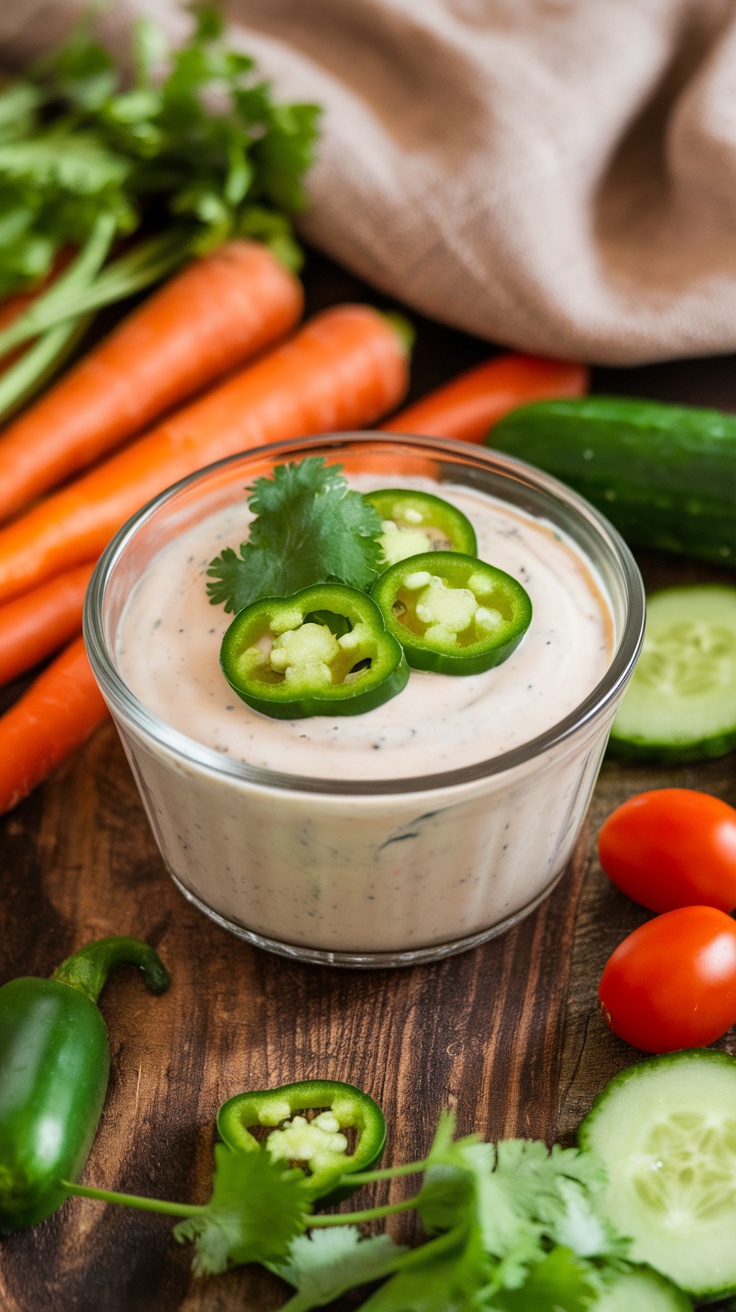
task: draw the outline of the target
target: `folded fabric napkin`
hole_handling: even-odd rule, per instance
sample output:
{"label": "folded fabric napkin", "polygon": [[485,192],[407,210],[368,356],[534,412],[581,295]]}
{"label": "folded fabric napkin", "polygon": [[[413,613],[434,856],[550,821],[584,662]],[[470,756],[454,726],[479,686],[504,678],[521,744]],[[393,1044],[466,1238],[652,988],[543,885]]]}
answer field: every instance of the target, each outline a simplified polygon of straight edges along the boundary
{"label": "folded fabric napkin", "polygon": [[[230,42],[254,55],[282,98],[316,101],[324,106],[320,155],[309,179],[310,211],[299,221],[304,238],[382,290],[431,316],[495,342],[538,353],[616,364],[736,350],[736,8],[732,0],[231,0],[226,5]],[[84,7],[75,0],[6,0],[0,15],[0,53],[16,65],[58,39]],[[154,16],[174,40],[183,38],[191,21],[179,0],[117,0],[101,20],[102,33],[120,51],[135,12]]]}

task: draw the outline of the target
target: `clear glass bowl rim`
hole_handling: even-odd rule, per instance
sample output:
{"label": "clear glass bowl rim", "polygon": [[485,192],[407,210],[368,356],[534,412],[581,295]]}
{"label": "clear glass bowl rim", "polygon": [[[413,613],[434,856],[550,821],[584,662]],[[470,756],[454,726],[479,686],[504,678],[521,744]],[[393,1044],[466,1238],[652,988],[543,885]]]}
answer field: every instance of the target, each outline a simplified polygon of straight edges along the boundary
{"label": "clear glass bowl rim", "polygon": [[[602,514],[566,485],[537,468],[487,447],[446,439],[399,433],[344,432],[314,435],[262,446],[215,462],[176,482],[142,507],[118,530],[100,557],[87,590],[84,609],[84,635],[92,670],[114,715],[182,760],[233,781],[291,792],[364,797],[400,793],[404,795],[452,788],[513,770],[565,743],[608,709],[630,677],[642,646],[645,615],[645,593],[639,569],[625,541]],[[267,457],[285,461],[308,448],[337,449],[345,445],[398,445],[441,458],[471,458],[483,467],[546,496],[592,528],[607,549],[629,599],[625,623],[613,659],[602,680],[575,710],[537,737],[501,755],[457,769],[427,775],[365,781],[296,776],[231,760],[168,725],[138,700],[119,675],[104,632],[103,611],[107,580],[127,545],[143,525],[180,492],[215,472],[248,459]]]}

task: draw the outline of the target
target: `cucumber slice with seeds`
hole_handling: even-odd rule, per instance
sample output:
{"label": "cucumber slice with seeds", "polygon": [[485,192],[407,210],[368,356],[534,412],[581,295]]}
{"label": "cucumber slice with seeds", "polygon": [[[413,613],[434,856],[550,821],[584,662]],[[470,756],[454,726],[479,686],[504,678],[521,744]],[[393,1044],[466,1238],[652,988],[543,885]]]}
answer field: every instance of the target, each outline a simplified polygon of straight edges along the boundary
{"label": "cucumber slice with seeds", "polygon": [[609,1177],[600,1205],[617,1230],[632,1239],[631,1260],[654,1268],[698,1301],[711,1302],[736,1292],[736,1060],[724,1052],[694,1048],[644,1060],[618,1074],[598,1096],[579,1130],[580,1147],[597,1155]]}
{"label": "cucumber slice with seeds", "polygon": [[611,732],[610,746],[612,754],[675,762],[721,756],[736,746],[736,587],[713,584],[670,588],[652,594],[647,600],[647,624],[641,657],[622,701]]}

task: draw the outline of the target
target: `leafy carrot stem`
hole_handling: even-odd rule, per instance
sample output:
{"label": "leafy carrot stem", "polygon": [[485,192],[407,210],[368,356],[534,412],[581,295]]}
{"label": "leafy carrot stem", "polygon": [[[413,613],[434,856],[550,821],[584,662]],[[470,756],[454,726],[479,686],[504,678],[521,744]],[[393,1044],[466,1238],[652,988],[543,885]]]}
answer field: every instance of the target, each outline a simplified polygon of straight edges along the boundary
{"label": "leafy carrot stem", "polygon": [[0,418],[6,419],[57,370],[87,328],[90,319],[86,314],[77,318],[67,319],[46,330],[30,348],[0,376]]}
{"label": "leafy carrot stem", "polygon": [[13,348],[53,327],[61,325],[139,292],[166,277],[183,263],[188,253],[189,243],[181,233],[169,233],[139,244],[107,265],[99,276],[90,278],[80,287],[81,280],[52,288],[40,298],[8,328],[0,333],[0,356],[7,354]]}
{"label": "leafy carrot stem", "polygon": [[[111,214],[103,213],[99,217],[82,249],[66,270],[39,299],[33,301],[29,308],[0,334],[0,356],[33,337],[54,324],[69,319],[72,313],[69,308],[70,300],[74,301],[76,315],[76,297],[91,283],[106,259],[115,236],[116,226],[115,220]],[[54,315],[54,307],[62,306],[62,312]]]}

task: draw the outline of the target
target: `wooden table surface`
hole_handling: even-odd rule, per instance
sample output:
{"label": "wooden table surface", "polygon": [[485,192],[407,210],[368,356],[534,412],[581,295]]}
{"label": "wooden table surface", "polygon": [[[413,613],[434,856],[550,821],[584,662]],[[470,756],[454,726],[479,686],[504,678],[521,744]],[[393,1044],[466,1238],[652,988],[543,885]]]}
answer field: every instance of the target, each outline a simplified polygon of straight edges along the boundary
{"label": "wooden table surface", "polygon": [[[606,882],[595,857],[595,836],[605,816],[628,795],[663,784],[700,788],[736,804],[735,757],[670,770],[605,762],[582,839],[562,881],[542,907],[502,938],[436,965],[391,971],[346,971],[295,964],[252,948],[212,924],[182,898],[165,873],[112,725],[107,725],[42,787],[0,823],[0,983],[20,974],[48,975],[62,958],[89,940],[118,932],[144,937],[157,947],[172,972],[172,988],[160,999],[149,997],[135,971],[119,971],[103,995],[102,1008],[111,1033],[112,1073],[108,1100],[84,1178],[94,1185],[185,1201],[205,1201],[209,1195],[215,1114],[220,1103],[236,1092],[311,1077],[344,1079],[365,1088],[383,1105],[390,1129],[386,1160],[395,1163],[420,1157],[427,1150],[442,1107],[455,1107],[460,1132],[570,1140],[595,1094],[614,1073],[640,1055],[607,1031],[595,1007],[598,978],[612,948],[648,916]],[[219,1277],[198,1280],[189,1273],[190,1252],[172,1242],[170,1220],[73,1198],[46,1223],[3,1241],[0,1251],[1,1312],[270,1312],[285,1302],[286,1286],[264,1273],[243,1268]],[[621,370],[594,370],[593,389],[736,409],[734,360],[724,358]],[[412,394],[419,394],[489,353],[487,345],[413,316],[418,329]],[[340,299],[384,300],[314,254],[305,272],[310,310]],[[734,575],[678,559],[641,555],[647,585],[718,578],[733,582]],[[395,1237],[412,1237],[412,1222],[404,1218],[391,1229]],[[358,1297],[334,1303],[335,1312],[361,1305]],[[5,705],[21,690],[18,685],[3,692]],[[733,1032],[720,1045],[736,1052]],[[402,1196],[400,1180],[391,1186],[391,1199]],[[388,1185],[370,1195],[386,1202]]]}

